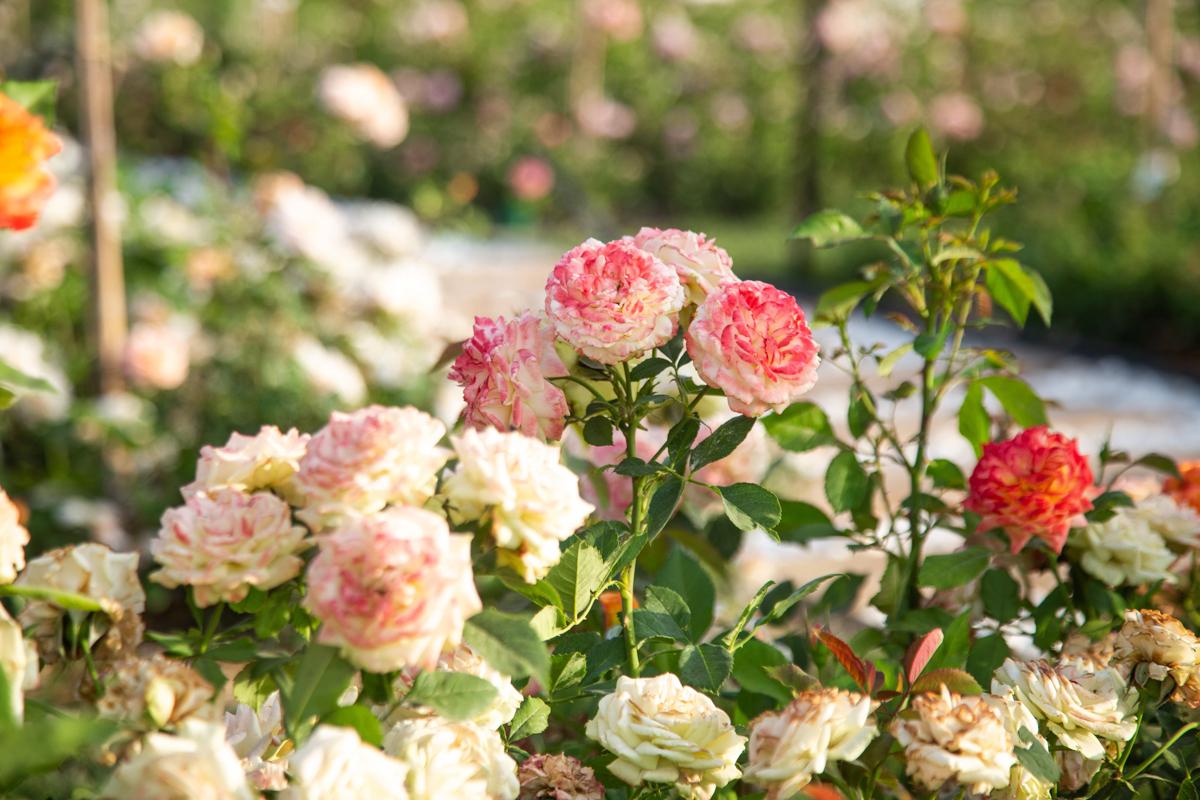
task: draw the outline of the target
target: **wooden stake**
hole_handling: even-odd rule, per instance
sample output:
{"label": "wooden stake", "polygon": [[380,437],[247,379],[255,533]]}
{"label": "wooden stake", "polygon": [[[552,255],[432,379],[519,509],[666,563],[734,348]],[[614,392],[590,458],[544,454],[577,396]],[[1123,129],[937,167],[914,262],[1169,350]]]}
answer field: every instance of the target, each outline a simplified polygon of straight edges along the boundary
{"label": "wooden stake", "polygon": [[82,126],[90,158],[90,195],[93,223],[93,270],[92,274],[94,342],[98,362],[100,391],[106,393],[121,391],[124,385],[121,368],[127,332],[127,318],[120,225],[120,199],[117,186],[116,138],[114,122],[111,47],[106,0],[76,0],[77,57],[81,88],[81,110]]}

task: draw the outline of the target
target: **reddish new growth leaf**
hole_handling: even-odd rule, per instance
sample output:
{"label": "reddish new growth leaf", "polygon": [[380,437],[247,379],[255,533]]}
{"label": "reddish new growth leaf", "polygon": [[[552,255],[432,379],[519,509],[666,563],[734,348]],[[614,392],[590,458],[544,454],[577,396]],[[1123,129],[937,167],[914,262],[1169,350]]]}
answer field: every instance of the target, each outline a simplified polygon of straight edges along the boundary
{"label": "reddish new growth leaf", "polygon": [[910,685],[914,682],[928,663],[930,659],[942,642],[944,637],[942,630],[938,628],[931,631],[913,643],[908,650],[904,660],[904,673]]}
{"label": "reddish new growth leaf", "polygon": [[882,676],[873,664],[864,661],[855,655],[849,645],[831,633],[823,630],[818,626],[813,629],[812,637],[826,646],[859,686],[868,694],[872,694],[875,688],[882,683]]}
{"label": "reddish new growth leaf", "polygon": [[844,796],[834,787],[824,784],[813,782],[804,787],[801,791],[813,800],[845,800]]}

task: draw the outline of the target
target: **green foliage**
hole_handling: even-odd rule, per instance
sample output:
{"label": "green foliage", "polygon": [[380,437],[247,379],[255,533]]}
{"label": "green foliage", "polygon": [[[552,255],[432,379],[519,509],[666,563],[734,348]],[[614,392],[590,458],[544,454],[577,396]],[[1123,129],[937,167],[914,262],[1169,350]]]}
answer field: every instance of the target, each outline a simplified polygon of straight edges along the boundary
{"label": "green foliage", "polygon": [[439,671],[423,671],[416,678],[404,701],[412,705],[428,707],[440,716],[456,721],[474,718],[493,705],[499,691],[487,680],[470,674]]}

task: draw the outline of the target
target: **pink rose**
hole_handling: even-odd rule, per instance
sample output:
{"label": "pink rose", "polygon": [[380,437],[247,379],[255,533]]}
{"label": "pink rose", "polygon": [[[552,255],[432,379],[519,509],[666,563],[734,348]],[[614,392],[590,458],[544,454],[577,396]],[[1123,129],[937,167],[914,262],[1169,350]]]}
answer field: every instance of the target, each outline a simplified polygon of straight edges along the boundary
{"label": "pink rose", "polygon": [[509,170],[508,181],[513,192],[519,199],[532,202],[539,200],[549,195],[555,184],[555,174],[553,168],[546,160],[533,156],[520,158]]}
{"label": "pink rose", "polygon": [[313,436],[292,483],[303,505],[298,516],[315,529],[334,523],[344,512],[374,513],[390,503],[423,504],[433,494],[437,474],[447,459],[449,451],[436,445],[446,433],[442,422],[412,407],[397,408],[373,405],[351,413],[333,412],[328,424]]}
{"label": "pink rose", "polygon": [[516,429],[527,436],[556,441],[561,438],[569,408],[564,391],[551,383],[547,378],[568,376],[568,370],[556,351],[554,330],[528,310],[511,320],[476,317],[473,337],[464,343],[463,352],[455,361],[449,377],[463,387],[466,404],[464,419],[467,424],[480,429],[494,427],[501,430]]}
{"label": "pink rose", "polygon": [[189,374],[190,360],[188,339],[184,332],[171,325],[140,322],[130,332],[124,353],[124,370],[128,377],[137,385],[155,389],[172,390],[183,384]]}
{"label": "pink rose", "polygon": [[704,234],[674,229],[662,230],[644,226],[632,240],[637,246],[675,268],[679,278],[687,290],[687,302],[696,305],[703,303],[708,294],[724,280],[729,279],[737,280],[732,270],[732,262],[727,252]]}
{"label": "pink rose", "polygon": [[217,448],[207,445],[201,448],[195,481],[180,490],[186,498],[198,492],[210,492],[225,488],[250,491],[285,486],[298,471],[300,459],[304,456],[310,436],[299,432],[294,428],[284,435],[276,426],[263,426],[255,437],[233,432],[224,447]]}
{"label": "pink rose", "polygon": [[606,244],[590,239],[563,256],[554,269],[546,285],[546,310],[560,337],[582,354],[604,364],[620,364],[669,341],[677,330],[679,312],[685,301],[685,292],[674,269],[630,242],[617,240]]}
{"label": "pink rose", "polygon": [[246,597],[252,586],[267,591],[300,574],[304,562],[297,554],[308,547],[304,527],[293,525],[289,506],[274,495],[265,492],[250,495],[231,489],[223,489],[211,495],[200,493],[192,495],[183,506],[166,510],[159,535],[150,545],[152,556],[163,567],[150,578],[169,589],[181,585],[192,585],[197,605],[204,607],[220,602],[238,602]]}
{"label": "pink rose", "polygon": [[304,605],[324,623],[318,638],[322,643],[340,646],[344,655],[361,668],[380,673],[399,670],[411,664],[427,670],[435,669],[440,654],[460,644],[465,620],[482,609],[474,583],[470,553],[470,535],[451,534],[445,520],[432,512],[410,507],[394,507],[369,516],[350,515],[321,544],[321,551],[307,568],[309,591]]}
{"label": "pink rose", "polygon": [[793,297],[766,283],[755,281],[726,281],[708,295],[685,334],[686,347],[703,382],[725,391],[731,409],[749,416],[758,416],[770,409],[780,412],[811,388],[817,380],[818,350],[802,311]]}

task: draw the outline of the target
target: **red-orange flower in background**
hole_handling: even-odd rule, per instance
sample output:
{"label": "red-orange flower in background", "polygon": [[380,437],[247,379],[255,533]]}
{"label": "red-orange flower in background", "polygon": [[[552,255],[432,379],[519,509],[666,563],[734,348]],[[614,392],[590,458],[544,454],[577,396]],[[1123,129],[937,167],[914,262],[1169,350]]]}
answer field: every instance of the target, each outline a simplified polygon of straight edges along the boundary
{"label": "red-orange flower in background", "polygon": [[1180,462],[1178,467],[1182,480],[1168,477],[1163,484],[1163,493],[1171,497],[1180,507],[1187,506],[1200,513],[1200,461]]}
{"label": "red-orange flower in background", "polygon": [[1041,426],[1024,430],[1010,441],[984,444],[982,455],[969,480],[969,494],[963,508],[983,516],[977,532],[982,533],[997,528],[1004,528],[1010,539],[1012,552],[1016,553],[1033,537],[1042,538],[1056,554],[1061,552],[1071,527],[1085,524],[1081,515],[1092,508],[1091,498],[1099,491],[1092,485],[1093,474],[1087,459],[1079,453],[1077,442]]}
{"label": "red-orange flower in background", "polygon": [[31,114],[22,106],[0,93],[0,229],[25,230],[36,224],[40,211],[55,190],[56,179],[43,163],[61,150],[62,144],[58,137],[46,129],[41,118]]}

